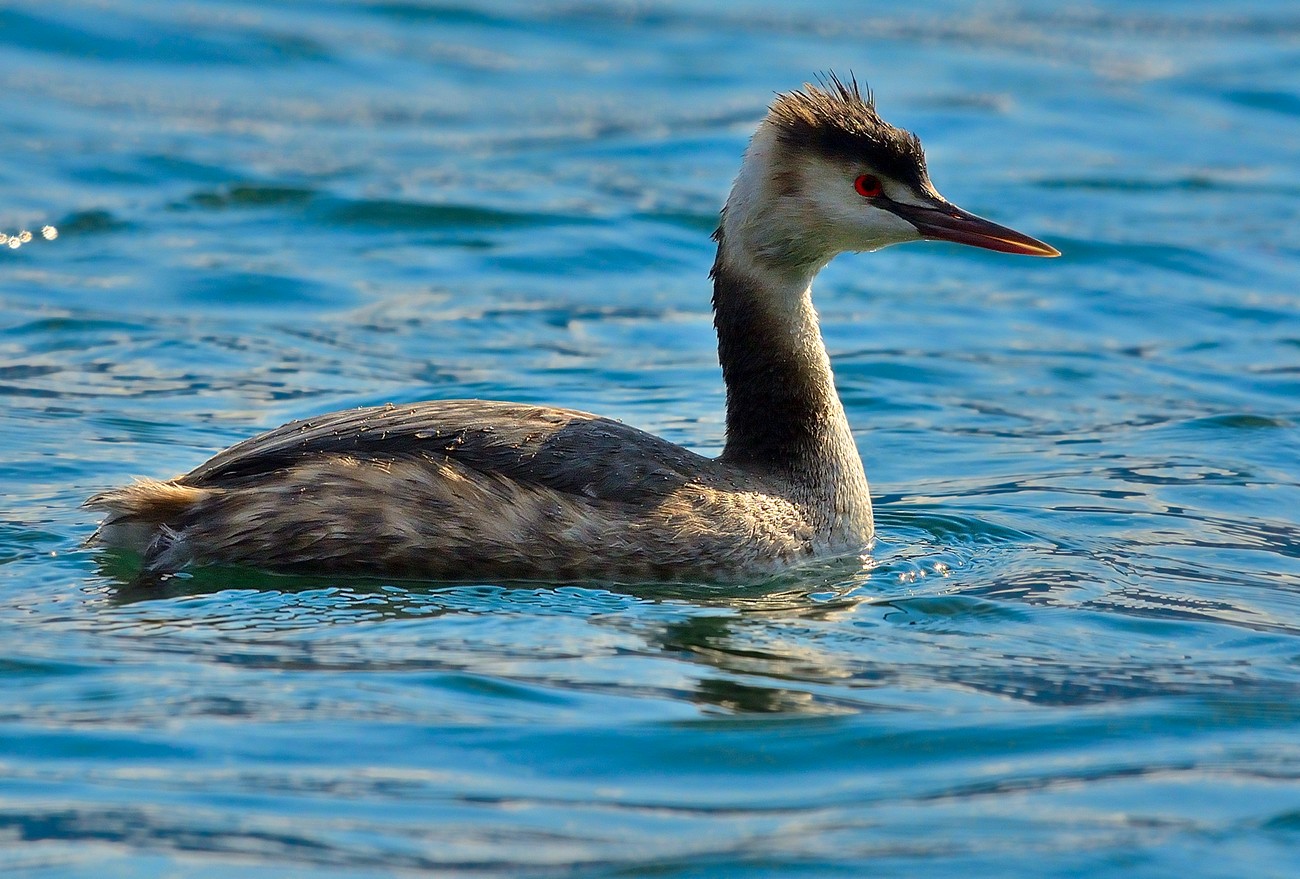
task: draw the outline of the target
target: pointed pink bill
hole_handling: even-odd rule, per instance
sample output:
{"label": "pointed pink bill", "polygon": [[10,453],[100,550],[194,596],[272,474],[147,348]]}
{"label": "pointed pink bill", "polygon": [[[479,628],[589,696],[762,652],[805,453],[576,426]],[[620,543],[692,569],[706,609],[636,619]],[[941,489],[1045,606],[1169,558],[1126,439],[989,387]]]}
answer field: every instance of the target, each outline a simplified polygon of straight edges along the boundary
{"label": "pointed pink bill", "polygon": [[1043,257],[1056,257],[1061,254],[1056,248],[1031,237],[968,212],[939,198],[931,204],[922,206],[891,201],[887,208],[909,222],[927,239],[948,241],[1001,252]]}

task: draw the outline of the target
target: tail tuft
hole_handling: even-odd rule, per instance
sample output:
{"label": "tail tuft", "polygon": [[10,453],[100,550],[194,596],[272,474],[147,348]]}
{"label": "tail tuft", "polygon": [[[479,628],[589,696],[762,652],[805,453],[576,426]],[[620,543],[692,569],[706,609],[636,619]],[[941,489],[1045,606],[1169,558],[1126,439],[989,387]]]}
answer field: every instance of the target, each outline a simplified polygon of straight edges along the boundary
{"label": "tail tuft", "polygon": [[85,501],[84,506],[105,511],[107,515],[103,522],[86,543],[131,549],[144,555],[162,532],[171,530],[171,523],[182,517],[196,504],[212,496],[214,491],[170,482],[142,479],[130,485],[97,494]]}

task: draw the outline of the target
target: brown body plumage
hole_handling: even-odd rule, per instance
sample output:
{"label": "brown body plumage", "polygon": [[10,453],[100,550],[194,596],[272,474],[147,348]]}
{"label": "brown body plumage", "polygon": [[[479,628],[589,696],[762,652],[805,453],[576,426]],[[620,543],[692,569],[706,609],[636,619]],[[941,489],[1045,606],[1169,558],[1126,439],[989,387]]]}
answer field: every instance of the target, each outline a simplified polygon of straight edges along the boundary
{"label": "brown body plumage", "polygon": [[235,445],[186,475],[166,482],[144,481],[97,495],[86,503],[108,513],[95,539],[142,553],[146,570],[166,572],[193,565],[231,564],[285,571],[346,573],[445,579],[724,579],[774,572],[811,559],[864,551],[874,535],[865,474],[836,391],[811,300],[812,277],[836,254],[931,236],[1009,252],[1055,255],[1049,246],[961,211],[940,198],[929,182],[919,140],[881,120],[869,98],[832,77],[828,85],[779,96],[753,139],[723,214],[713,272],[715,321],[727,391],[727,442],[723,455],[713,460],[626,425],[582,412],[497,402],[445,401],[347,411],[293,423]]}
{"label": "brown body plumage", "polygon": [[[771,483],[617,422],[576,411],[484,401],[444,401],[348,411],[287,425],[234,446],[191,473],[170,482],[142,482],[91,499],[115,512],[101,532],[105,542],[142,544],[148,567],[164,571],[204,563],[238,564],[285,571],[334,571],[429,578],[564,579],[599,577],[642,580],[725,577],[735,572],[781,567],[832,549],[834,527],[789,498],[799,493],[793,486]],[[860,545],[871,535],[858,532],[837,541],[839,549]]]}

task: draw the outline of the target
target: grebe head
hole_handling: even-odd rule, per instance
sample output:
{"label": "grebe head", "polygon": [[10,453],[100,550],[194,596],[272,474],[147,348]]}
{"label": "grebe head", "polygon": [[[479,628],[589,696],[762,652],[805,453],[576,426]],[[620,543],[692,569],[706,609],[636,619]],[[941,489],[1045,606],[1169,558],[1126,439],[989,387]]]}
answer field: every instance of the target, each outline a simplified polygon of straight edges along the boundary
{"label": "grebe head", "polygon": [[1060,255],[1052,246],[962,210],[944,199],[930,182],[921,143],[915,135],[886,123],[878,114],[869,90],[864,96],[853,79],[846,84],[831,74],[825,82],[778,96],[754,136],[727,204],[718,234],[723,262],[761,274],[772,271],[811,276],[839,252],[876,250],[889,245],[923,239],[945,240],[1008,253],[1042,256]]}

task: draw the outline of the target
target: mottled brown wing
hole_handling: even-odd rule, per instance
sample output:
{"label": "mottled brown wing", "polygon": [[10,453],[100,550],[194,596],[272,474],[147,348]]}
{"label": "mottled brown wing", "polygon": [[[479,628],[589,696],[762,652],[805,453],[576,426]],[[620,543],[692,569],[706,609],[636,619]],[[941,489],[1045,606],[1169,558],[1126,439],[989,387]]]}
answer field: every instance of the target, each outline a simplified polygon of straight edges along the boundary
{"label": "mottled brown wing", "polygon": [[232,487],[319,456],[344,455],[373,460],[451,458],[477,471],[592,498],[633,501],[667,493],[712,469],[714,462],[682,447],[622,423],[578,411],[492,401],[453,400],[347,410],[290,423],[232,446],[180,479],[180,483],[197,487]]}

